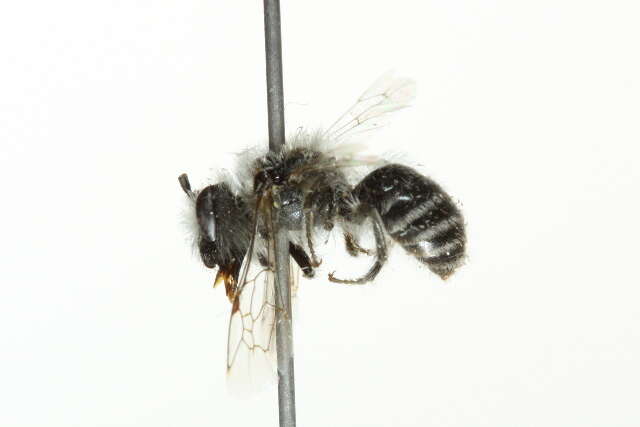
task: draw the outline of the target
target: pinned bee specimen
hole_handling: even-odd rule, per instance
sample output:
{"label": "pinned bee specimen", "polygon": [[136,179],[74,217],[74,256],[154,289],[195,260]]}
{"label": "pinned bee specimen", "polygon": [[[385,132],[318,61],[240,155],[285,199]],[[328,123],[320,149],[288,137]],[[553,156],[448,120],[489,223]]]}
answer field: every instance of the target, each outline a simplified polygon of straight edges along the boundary
{"label": "pinned bee specimen", "polygon": [[[399,79],[386,75],[371,86],[346,113],[326,131],[310,133],[300,131],[286,142],[280,151],[247,152],[242,155],[235,176],[230,176],[213,185],[193,191],[186,173],[178,179],[189,200],[198,249],[203,263],[208,268],[218,268],[215,283],[224,282],[227,296],[232,304],[228,341],[227,368],[231,371],[242,359],[275,353],[275,313],[282,305],[276,299],[274,274],[275,266],[273,222],[288,233],[292,266],[297,266],[307,278],[311,278],[320,264],[315,248],[317,235],[337,229],[342,232],[347,253],[353,256],[364,254],[371,257],[371,267],[360,277],[345,277],[331,273],[328,278],[331,282],[355,285],[373,281],[388,260],[388,240],[393,240],[442,279],[446,279],[464,262],[466,241],[463,216],[457,206],[436,182],[405,165],[362,158],[343,141],[351,134],[376,128],[392,112],[407,106],[414,96],[415,85],[411,80]],[[375,240],[375,248],[367,249],[360,247],[359,230],[370,229]],[[354,166],[372,169],[358,182],[352,182],[348,170]]]}

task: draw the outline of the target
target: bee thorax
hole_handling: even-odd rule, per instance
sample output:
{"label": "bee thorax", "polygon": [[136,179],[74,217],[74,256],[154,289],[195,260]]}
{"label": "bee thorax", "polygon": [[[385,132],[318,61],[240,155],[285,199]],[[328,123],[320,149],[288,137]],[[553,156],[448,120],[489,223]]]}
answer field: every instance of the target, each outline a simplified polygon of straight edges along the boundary
{"label": "bee thorax", "polygon": [[278,186],[273,188],[273,203],[277,213],[279,225],[289,230],[299,230],[302,228],[303,220],[303,205],[304,197],[302,192],[298,187],[288,186]]}

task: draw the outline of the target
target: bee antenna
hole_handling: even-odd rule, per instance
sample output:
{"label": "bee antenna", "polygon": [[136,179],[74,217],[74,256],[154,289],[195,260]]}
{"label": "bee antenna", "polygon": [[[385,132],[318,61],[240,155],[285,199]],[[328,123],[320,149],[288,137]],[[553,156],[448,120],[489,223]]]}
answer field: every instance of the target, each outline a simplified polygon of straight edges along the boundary
{"label": "bee antenna", "polygon": [[178,180],[183,190],[189,197],[193,199],[194,198],[194,194],[191,188],[191,186],[188,177],[186,173],[182,173],[178,178]]}

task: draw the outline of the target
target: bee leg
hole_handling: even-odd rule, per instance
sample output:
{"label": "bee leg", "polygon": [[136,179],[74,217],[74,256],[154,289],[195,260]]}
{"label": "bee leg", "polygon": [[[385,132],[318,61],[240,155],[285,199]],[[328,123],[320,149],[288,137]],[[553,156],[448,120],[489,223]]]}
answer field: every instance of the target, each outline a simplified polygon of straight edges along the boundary
{"label": "bee leg", "polygon": [[373,280],[377,276],[388,257],[384,231],[381,218],[379,214],[376,210],[371,208],[369,211],[369,217],[372,222],[374,235],[376,243],[376,247],[375,260],[374,264],[364,276],[356,279],[340,279],[335,277],[333,273],[329,274],[328,279],[332,282],[353,285],[363,284]]}
{"label": "bee leg", "polygon": [[361,253],[370,256],[374,255],[371,250],[363,248],[359,245],[356,238],[350,232],[345,232],[344,234],[346,250],[350,255],[356,257]]}
{"label": "bee leg", "polygon": [[289,252],[292,257],[301,269],[305,277],[310,278],[314,277],[315,272],[312,265],[311,261],[308,255],[301,246],[295,244],[291,242],[289,244]]}
{"label": "bee leg", "polygon": [[307,243],[310,251],[311,256],[311,260],[310,265],[313,267],[317,267],[321,264],[321,260],[318,259],[314,248],[313,239],[313,223],[314,219],[312,210],[307,210],[305,213],[305,227]]}

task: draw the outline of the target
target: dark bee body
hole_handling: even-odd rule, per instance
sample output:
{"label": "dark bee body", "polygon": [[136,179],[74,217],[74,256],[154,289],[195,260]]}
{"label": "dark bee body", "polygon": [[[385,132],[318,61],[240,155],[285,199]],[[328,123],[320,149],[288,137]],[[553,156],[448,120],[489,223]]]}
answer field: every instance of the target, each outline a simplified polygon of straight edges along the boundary
{"label": "dark bee body", "polygon": [[[389,164],[374,170],[354,187],[348,181],[341,166],[341,160],[313,147],[287,147],[278,153],[270,152],[250,162],[248,173],[253,177],[253,188],[233,193],[225,183],[208,186],[197,194],[191,193],[186,175],[181,176],[180,182],[185,190],[194,200],[200,231],[198,245],[203,262],[209,268],[220,266],[217,280],[224,279],[229,297],[234,297],[240,266],[250,246],[252,226],[263,241],[270,238],[264,210],[267,205],[274,206],[280,226],[288,231],[292,237],[289,253],[307,277],[312,277],[319,262],[315,255],[313,236],[318,229],[331,230],[339,222],[345,231],[345,241],[348,252],[355,256],[362,252],[374,256],[374,264],[366,274],[359,278],[343,280],[329,275],[331,281],[350,284],[362,284],[374,279],[387,259],[386,234],[390,236],[441,278],[446,279],[463,261],[466,241],[462,215],[446,193],[433,181],[410,168],[399,164]],[[358,235],[353,235],[351,224],[363,224],[367,219],[371,222],[376,244],[375,252],[358,247]],[[266,257],[258,249],[257,256],[261,263],[266,266]],[[303,246],[309,248],[309,256]]]}

